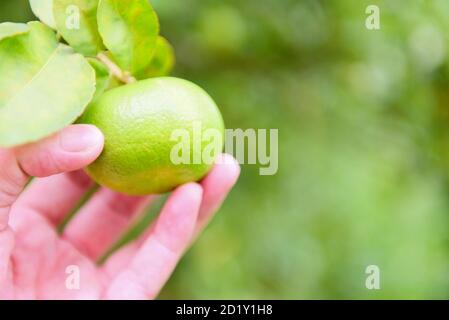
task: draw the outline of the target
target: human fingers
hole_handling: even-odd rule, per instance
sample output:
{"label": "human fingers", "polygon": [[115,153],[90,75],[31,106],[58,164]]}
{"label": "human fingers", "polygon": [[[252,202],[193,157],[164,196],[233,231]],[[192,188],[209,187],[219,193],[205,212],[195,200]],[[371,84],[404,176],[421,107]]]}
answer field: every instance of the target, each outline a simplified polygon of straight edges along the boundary
{"label": "human fingers", "polygon": [[152,198],[147,196],[127,196],[104,188],[99,191],[86,203],[69,223],[63,232],[62,237],[77,247],[80,252],[94,260],[96,260],[112,246],[128,228],[143,209],[148,205]]}
{"label": "human fingers", "polygon": [[[77,170],[48,177],[35,179],[25,190],[20,196],[14,206],[18,210],[24,209],[28,210],[30,209],[46,218],[50,226],[57,227],[79,202],[82,198],[94,185],[92,181],[83,170]],[[20,219],[20,215],[14,218]]]}
{"label": "human fingers", "polygon": [[204,191],[203,198],[196,227],[196,236],[200,233],[218,210],[228,195],[232,188],[236,183],[240,174],[240,166],[236,160],[231,156],[227,154],[223,154],[217,159],[217,163],[210,173],[205,177],[201,183]]}
{"label": "human fingers", "polygon": [[70,126],[55,134],[38,142],[22,146],[15,150],[18,162],[23,171],[30,176],[41,177],[46,177],[60,173],[73,171],[83,168],[95,160],[100,154],[103,148],[104,139],[100,130],[94,126],[78,124]]}
{"label": "human fingers", "polygon": [[142,299],[155,298],[166,282],[189,245],[194,233],[202,198],[202,187],[194,182],[182,186],[175,190],[163,208],[151,232],[137,251],[131,258],[126,268],[113,279],[105,295],[105,299]]}
{"label": "human fingers", "polygon": [[[103,148],[103,136],[99,129],[94,126],[88,125],[72,125],[38,142],[25,145],[6,151],[9,156],[9,165],[11,174],[9,176],[10,185],[17,186],[13,191],[3,189],[3,195],[9,196],[8,207],[8,214],[12,204],[17,200],[25,184],[26,179],[30,176],[43,177],[47,177],[58,174],[78,170],[86,166],[95,160],[99,155]],[[31,193],[23,195],[30,206],[35,205],[39,206],[46,202],[46,209],[53,206],[51,210],[43,210],[46,212],[58,210],[58,206],[52,200],[56,193],[36,193],[44,190],[40,187],[37,190],[31,187]],[[66,197],[73,197],[72,201],[64,204],[66,206],[76,201],[77,195],[68,194],[68,190],[60,189],[59,193],[67,192]],[[8,178],[0,181],[0,186],[8,186]],[[21,216],[17,214],[14,223],[20,223]],[[19,171],[23,177],[21,183],[18,183]],[[17,210],[20,211],[21,200],[17,202]],[[45,191],[55,191],[47,189]],[[2,216],[7,216],[4,212]],[[7,218],[0,219],[5,221]],[[67,186],[66,182],[63,186]]]}

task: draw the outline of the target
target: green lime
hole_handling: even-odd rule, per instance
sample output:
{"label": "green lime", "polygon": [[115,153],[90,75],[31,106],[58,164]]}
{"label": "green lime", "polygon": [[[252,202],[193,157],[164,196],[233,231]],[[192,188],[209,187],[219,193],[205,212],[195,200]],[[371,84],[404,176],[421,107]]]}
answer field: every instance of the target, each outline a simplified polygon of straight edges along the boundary
{"label": "green lime", "polygon": [[166,77],[144,80],[108,91],[89,106],[78,122],[96,125],[105,135],[105,147],[99,158],[85,170],[99,184],[125,194],[141,195],[167,192],[182,184],[199,180],[211,169],[214,160],[223,149],[224,123],[218,108],[212,99],[203,89],[188,81],[175,78]]}

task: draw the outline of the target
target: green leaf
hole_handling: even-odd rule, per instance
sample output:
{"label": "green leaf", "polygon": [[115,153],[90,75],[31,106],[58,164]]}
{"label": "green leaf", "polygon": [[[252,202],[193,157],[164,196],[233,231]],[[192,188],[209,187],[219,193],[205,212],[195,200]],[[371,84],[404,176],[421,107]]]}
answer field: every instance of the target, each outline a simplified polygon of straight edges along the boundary
{"label": "green leaf", "polygon": [[4,38],[11,37],[29,32],[30,28],[26,24],[20,23],[16,23],[6,22],[0,24],[0,41],[4,39]]}
{"label": "green leaf", "polygon": [[169,75],[173,68],[175,63],[175,56],[173,47],[170,44],[163,36],[159,36],[157,40],[156,50],[154,55],[149,65],[144,72],[139,73],[137,76],[138,79],[144,79],[152,77],[158,77],[165,76]]}
{"label": "green leaf", "polygon": [[93,100],[94,100],[100,96],[109,88],[111,81],[112,76],[109,69],[100,61],[97,59],[93,58],[89,58],[87,59],[95,71],[96,75],[96,89],[95,94]]}
{"label": "green leaf", "polygon": [[[0,24],[0,34],[4,34],[5,30],[9,30],[9,36],[1,37],[0,44],[0,107],[6,104],[7,100],[21,90],[22,90],[23,84],[28,82],[31,77],[30,73],[36,73],[40,66],[46,62],[57,46],[57,41],[54,32],[49,28],[38,22],[32,22],[28,24],[16,24],[13,29],[10,23]],[[12,32],[12,29],[21,30],[29,30],[21,33]]]}
{"label": "green leaf", "polygon": [[156,43],[159,32],[159,24],[157,16],[152,7],[147,0],[135,0],[131,1],[115,0],[100,0],[98,11],[98,21],[99,31],[103,39],[105,46],[111,51],[114,61],[125,71],[127,71],[134,75],[144,70],[150,63],[156,47]]}
{"label": "green leaf", "polygon": [[98,30],[97,19],[97,10],[99,0],[54,0],[53,11],[56,22],[56,26],[58,31],[67,42],[71,46],[77,51],[87,56],[94,56],[105,48]]}
{"label": "green leaf", "polygon": [[50,27],[54,29],[56,29],[56,23],[53,14],[53,0],[29,0],[31,8],[34,14],[44,23]]}
{"label": "green leaf", "polygon": [[[85,58],[66,45],[58,44],[55,33],[48,27],[39,22],[31,22],[15,29],[25,30],[25,26],[29,28],[28,32],[22,33],[1,38],[0,43],[0,145],[4,147],[10,147],[38,140],[57,131],[75,121],[82,113],[94,95],[95,85],[95,75],[94,71]],[[5,33],[5,30],[10,29],[10,25],[0,24],[0,33]]]}

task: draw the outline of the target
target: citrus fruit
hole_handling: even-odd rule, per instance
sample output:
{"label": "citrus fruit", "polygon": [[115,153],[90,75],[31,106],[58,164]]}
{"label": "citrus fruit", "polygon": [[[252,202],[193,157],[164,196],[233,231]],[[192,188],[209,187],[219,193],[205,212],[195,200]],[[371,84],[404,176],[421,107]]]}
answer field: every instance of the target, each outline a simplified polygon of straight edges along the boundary
{"label": "citrus fruit", "polygon": [[[210,96],[202,89],[189,81],[170,77],[147,79],[108,91],[89,106],[78,122],[97,126],[104,133],[105,143],[103,152],[95,162],[86,168],[87,173],[99,184],[122,193],[133,195],[141,195],[167,192],[179,185],[201,179],[212,167],[211,161],[202,161],[206,149],[211,153],[209,157],[216,157],[223,147],[224,123],[218,108]],[[180,162],[172,157],[185,150],[190,153]],[[219,135],[219,139],[210,139],[211,135],[203,135],[211,130]],[[183,141],[183,146],[188,148],[178,148],[181,141],[180,136]]]}

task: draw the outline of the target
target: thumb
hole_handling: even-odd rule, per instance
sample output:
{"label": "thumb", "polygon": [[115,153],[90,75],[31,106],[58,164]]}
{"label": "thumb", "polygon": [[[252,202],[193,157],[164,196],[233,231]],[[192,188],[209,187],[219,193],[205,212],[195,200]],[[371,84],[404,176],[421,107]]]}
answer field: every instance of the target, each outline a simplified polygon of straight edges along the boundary
{"label": "thumb", "polygon": [[44,177],[60,173],[72,171],[80,169],[86,166],[95,160],[100,154],[103,148],[104,139],[102,134],[99,129],[94,126],[81,124],[70,126],[57,133],[38,142],[29,144],[13,149],[0,149],[0,232],[6,229],[10,209],[24,187],[29,176]]}
{"label": "thumb", "polygon": [[67,127],[60,132],[37,143],[26,145],[15,150],[16,157],[19,164],[23,171],[29,176],[44,177],[60,173],[73,171],[83,168],[95,160],[99,155],[103,148],[103,136],[100,130],[94,126],[81,124]]}

